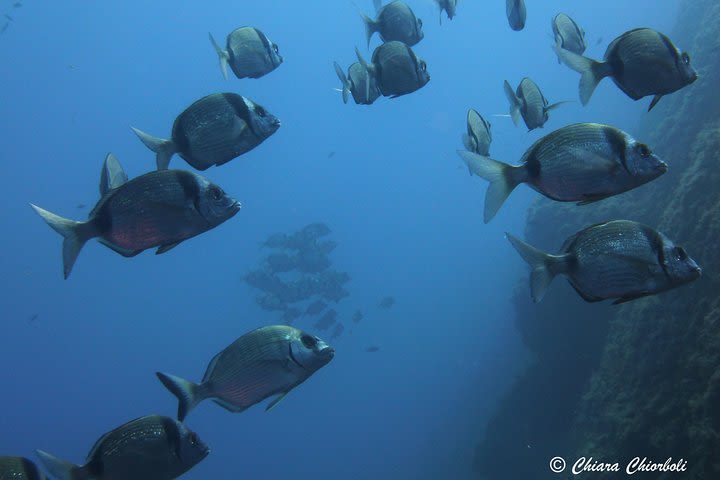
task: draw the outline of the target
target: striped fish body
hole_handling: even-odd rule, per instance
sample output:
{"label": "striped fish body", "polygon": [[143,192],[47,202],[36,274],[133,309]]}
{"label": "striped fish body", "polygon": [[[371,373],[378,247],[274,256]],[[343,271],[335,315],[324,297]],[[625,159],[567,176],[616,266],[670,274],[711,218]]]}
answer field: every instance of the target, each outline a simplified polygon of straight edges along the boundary
{"label": "striped fish body", "polygon": [[44,475],[33,462],[26,458],[22,457],[0,456],[0,480],[46,480]]}
{"label": "striped fish body", "polygon": [[524,0],[506,0],[506,15],[510,26],[513,30],[518,31],[522,30],[524,28],[527,14]]}
{"label": "striped fish body", "polygon": [[570,51],[579,55],[583,54],[587,47],[585,37],[585,33],[577,24],[574,20],[564,13],[559,13],[552,19],[552,28],[556,41],[561,48]]}
{"label": "striped fish body", "polygon": [[376,80],[359,62],[354,62],[348,69],[348,77],[351,84],[350,91],[356,104],[365,105],[371,105],[380,95]]}
{"label": "striped fish body", "polygon": [[483,156],[488,156],[490,145],[492,141],[491,124],[486,120],[474,109],[470,109],[467,114],[467,136],[464,141],[465,145],[468,150]]}
{"label": "striped fish body", "polygon": [[694,82],[698,76],[690,64],[689,56],[685,53],[681,53],[668,37],[661,33],[648,28],[639,28],[627,32],[616,39],[608,46],[604,59],[609,67],[613,80],[620,89],[631,98],[636,100],[649,95],[662,95],[674,92]]}
{"label": "striped fish body", "polygon": [[276,44],[270,41],[264,33],[253,27],[242,27],[235,30],[228,35],[226,45],[228,56],[228,63],[237,78],[259,78],[276,69],[283,61]]}
{"label": "striped fish body", "polygon": [[382,7],[378,13],[376,21],[377,28],[383,42],[395,41],[399,41],[411,46],[415,45],[423,38],[422,23],[415,15],[411,8],[405,3],[401,1],[394,1]]}
{"label": "striped fish body", "polygon": [[242,96],[232,93],[211,94],[196,101],[176,118],[172,131],[172,141],[179,154],[184,160],[195,168],[202,171],[214,165],[221,165],[255,148],[279,128],[279,121],[260,106]]}
{"label": "striped fish body", "polygon": [[[590,202],[627,191],[656,178],[666,171],[666,166],[643,145],[636,142],[625,133],[611,126],[591,123],[580,123],[561,128],[538,140],[526,152],[522,158],[525,180],[529,186],[551,199],[562,201]],[[639,163],[647,163],[649,167],[638,167]]]}
{"label": "striped fish body", "polygon": [[392,41],[377,47],[373,53],[372,62],[376,72],[375,76],[378,87],[383,96],[390,96],[394,97],[404,95],[415,91],[424,86],[429,80],[424,61],[419,60],[411,48],[402,42]]}
{"label": "striped fish body", "polygon": [[519,85],[516,92],[517,96],[522,102],[521,112],[524,122],[529,130],[543,127],[548,119],[547,109],[548,102],[535,82],[529,78],[525,77]]}

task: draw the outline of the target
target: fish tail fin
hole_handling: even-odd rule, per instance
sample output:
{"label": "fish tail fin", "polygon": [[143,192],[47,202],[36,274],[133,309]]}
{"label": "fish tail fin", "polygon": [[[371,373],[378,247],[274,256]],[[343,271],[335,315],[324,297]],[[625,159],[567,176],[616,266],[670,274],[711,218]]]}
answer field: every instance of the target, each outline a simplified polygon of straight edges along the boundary
{"label": "fish tail fin", "polygon": [[486,180],[490,183],[485,197],[484,216],[484,222],[487,223],[495,216],[504,202],[515,188],[525,180],[525,171],[523,167],[517,167],[500,162],[489,157],[466,151],[458,151],[458,153],[468,166],[472,172]]}
{"label": "fish tail fin", "polygon": [[361,13],[361,17],[364,23],[367,43],[368,49],[373,34],[378,31],[377,23],[372,19],[365,15]]}
{"label": "fish tail fin", "polygon": [[90,478],[86,470],[76,465],[61,459],[41,450],[36,450],[36,453],[45,468],[53,478],[60,480],[85,480]]}
{"label": "fish tail fin", "polygon": [[337,62],[333,62],[336,74],[341,82],[342,84],[342,93],[343,103],[347,104],[350,92],[349,82],[345,74],[340,66]]}
{"label": "fish tail fin", "polygon": [[211,33],[209,33],[209,38],[219,58],[219,62],[222,73],[225,80],[229,79],[228,78],[227,69],[228,64],[229,56],[228,52],[220,47],[215,40]]}
{"label": "fish tail fin", "polygon": [[164,170],[168,168],[172,156],[177,150],[176,146],[173,141],[152,136],[138,129],[131,127],[131,128],[147,148],[156,153],[157,170]]}
{"label": "fish tail fin", "polygon": [[520,120],[521,112],[521,108],[520,99],[516,95],[509,83],[506,81],[504,81],[504,88],[505,94],[510,104],[510,115],[512,119],[515,126],[518,126]]}
{"label": "fish tail fin", "polygon": [[538,302],[542,300],[551,282],[556,275],[565,271],[566,257],[562,255],[558,256],[548,254],[530,245],[506,232],[506,237],[520,255],[530,266],[532,270],[530,275],[531,293],[534,302]]}
{"label": "fish tail fin", "polygon": [[607,76],[612,75],[612,70],[608,63],[604,62],[599,62],[567,50],[556,44],[553,48],[562,62],[572,69],[580,73],[581,77],[579,87],[581,103],[586,106],[594,91],[601,80]]}
{"label": "fish tail fin", "polygon": [[165,374],[160,372],[156,372],[157,377],[170,392],[177,397],[179,402],[178,407],[177,419],[182,422],[189,412],[204,398],[199,391],[200,385],[194,383],[173,375]]}
{"label": "fish tail fin", "polygon": [[79,253],[86,241],[95,236],[94,227],[90,221],[86,222],[80,222],[64,218],[57,215],[33,204],[29,205],[40,215],[47,224],[57,232],[64,237],[63,244],[63,261],[64,279],[68,278]]}

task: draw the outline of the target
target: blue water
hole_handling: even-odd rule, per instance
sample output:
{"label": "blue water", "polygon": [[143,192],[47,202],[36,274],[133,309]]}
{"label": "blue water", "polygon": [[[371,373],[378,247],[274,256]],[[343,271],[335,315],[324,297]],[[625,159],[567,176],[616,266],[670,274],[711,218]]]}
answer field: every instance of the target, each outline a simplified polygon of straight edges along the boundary
{"label": "blue water", "polygon": [[[504,79],[515,85],[527,74],[537,82],[550,101],[577,100],[578,75],[558,63],[550,47],[550,18],[561,10],[571,15],[587,30],[588,56],[601,57],[609,40],[638,25],[670,31],[677,2],[653,0],[586,2],[528,0],[528,26],[520,33],[508,28],[503,2],[461,1],[455,20],[439,24],[436,6],[426,0],[408,2],[424,21],[425,39],[414,49],[427,63],[431,82],[414,94],[368,106],[343,105],[332,63],[352,64],[356,44],[368,57],[361,18],[350,1],[178,2],[26,1],[21,9],[1,0],[0,13],[11,11],[14,21],[0,38],[2,97],[0,104],[0,154],[3,160],[2,310],[0,362],[0,454],[32,456],[37,447],[79,464],[101,434],[130,419],[152,413],[175,415],[176,401],[155,378],[156,369],[199,380],[210,358],[244,332],[279,320],[256,305],[253,292],[241,279],[265,254],[258,245],[270,232],[295,230],[310,222],[326,221],[340,246],[331,254],[335,268],[350,273],[349,295],[336,306],[347,329],[334,343],[337,357],[268,413],[260,405],[235,416],[207,401],[191,413],[187,422],[212,448],[211,455],[183,478],[298,478],[391,479],[472,478],[472,456],[490,413],[528,359],[513,325],[512,289],[527,275],[525,266],[503,237],[505,230],[522,235],[526,209],[536,194],[521,186],[488,226],[481,221],[486,183],[468,175],[457,154],[468,108],[476,108],[493,123],[492,157],[514,164],[534,139],[573,121],[607,122],[632,132],[650,100],[633,103],[606,79],[585,109],[577,102],[554,111],[545,129],[528,133],[505,117],[508,107],[501,86]],[[236,92],[255,100],[281,119],[282,128],[258,148],[227,164],[203,173],[244,204],[235,218],[159,257],[147,252],[129,260],[92,241],[85,246],[68,281],[62,280],[61,239],[28,206],[29,201],[69,218],[83,219],[97,200],[100,166],[107,151],[116,154],[132,178],[154,168],[154,156],[130,131],[130,125],[166,137],[176,115],[197,98],[220,91]],[[223,80],[207,32],[219,39],[242,24],[257,26],[278,44],[286,62],[260,80]],[[398,302],[388,311],[376,309],[379,299],[392,294]],[[350,315],[360,308],[366,318],[350,332]],[[363,352],[368,344],[382,347],[376,354]],[[176,156],[171,167],[191,168]],[[369,14],[373,5],[367,0],[359,8]],[[313,333],[310,320],[297,323]]]}

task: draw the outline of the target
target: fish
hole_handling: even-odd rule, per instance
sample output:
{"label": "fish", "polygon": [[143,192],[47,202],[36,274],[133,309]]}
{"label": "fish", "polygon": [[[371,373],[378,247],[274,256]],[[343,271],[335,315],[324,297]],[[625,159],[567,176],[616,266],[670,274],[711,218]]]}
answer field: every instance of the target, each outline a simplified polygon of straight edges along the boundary
{"label": "fish", "polygon": [[4,14],[4,17],[9,21],[14,21],[14,18],[7,14]]}
{"label": "fish", "polygon": [[367,43],[368,47],[373,34],[377,32],[380,36],[383,42],[394,41],[399,41],[411,46],[415,45],[424,38],[424,34],[422,30],[422,20],[416,17],[413,11],[405,2],[397,0],[392,1],[384,6],[382,4],[382,0],[374,0],[374,4],[376,12],[375,21],[362,13],[361,17],[365,25]]}
{"label": "fish", "polygon": [[79,466],[58,458],[44,451],[37,450],[36,453],[51,476],[60,480],[112,480],[123,479],[146,480],[172,480],[187,472],[200,462],[209,454],[210,450],[197,434],[186,427],[183,423],[164,416],[148,415],[128,422],[103,435],[95,444],[88,455],[86,465]]}
{"label": "fish", "polygon": [[374,50],[370,64],[366,63],[358,49],[355,49],[357,58],[360,63],[376,81],[378,89],[383,96],[394,98],[411,93],[421,88],[428,83],[430,79],[425,62],[417,57],[412,48],[401,42],[391,41],[380,45]]}
{"label": "fish", "polygon": [[383,309],[390,309],[395,303],[395,298],[391,296],[387,296],[387,297],[382,298],[378,306]]}
{"label": "fish", "polygon": [[489,148],[492,141],[491,124],[486,120],[474,109],[469,109],[467,115],[467,133],[462,135],[462,140],[463,144],[467,150],[485,156],[489,156]]}
{"label": "fish", "polygon": [[246,26],[233,30],[227,37],[225,50],[218,44],[209,32],[208,36],[219,58],[220,66],[224,79],[228,79],[227,69],[228,64],[238,79],[247,78],[259,78],[273,71],[283,63],[283,58],[279,53],[278,45],[272,42],[262,31],[253,27]]}
{"label": "fish", "polygon": [[152,136],[136,128],[131,127],[140,140],[152,151],[156,153],[157,170],[167,169],[172,156],[177,153],[189,164],[198,170],[203,171],[214,165],[219,166],[255,148],[277,131],[280,126],[280,121],[262,106],[243,96],[233,93],[219,93],[206,96],[196,101],[178,115],[174,122],[170,139],[164,139]]}
{"label": "fish", "polygon": [[541,301],[553,278],[560,273],[567,276],[570,283],[580,296],[587,302],[597,302],[609,299],[616,299],[612,304],[619,304],[672,289],[691,282],[700,277],[701,269],[682,247],[676,245],[665,235],[644,224],[626,220],[616,220],[596,224],[581,230],[567,239],[556,256],[547,254],[508,234],[507,239],[532,269],[530,280],[532,297],[535,302]]}
{"label": "fish", "polygon": [[7,22],[1,27],[0,28],[0,34],[6,33],[5,32],[8,28],[10,24],[11,23]]}
{"label": "fish", "polygon": [[284,312],[282,317],[283,323],[288,324],[292,323],[295,320],[301,316],[302,312],[298,308],[294,307],[288,307]]}
{"label": "fish", "polygon": [[363,315],[361,311],[360,310],[356,310],[352,316],[352,321],[357,324],[358,323],[363,319]]}
{"label": "fish", "polygon": [[266,406],[266,411],[276,406],[288,393],[330,362],[334,358],[335,350],[322,340],[293,327],[284,325],[273,325],[259,328],[246,333],[220,352],[211,360],[201,383],[197,384],[175,376],[157,372],[157,376],[166,388],[177,397],[179,402],[177,416],[181,422],[202,400],[209,399],[231,412],[241,412],[271,396],[278,395]]}
{"label": "fish", "polygon": [[328,305],[324,301],[320,300],[316,300],[308,305],[303,315],[316,315],[320,313],[326,309]]}
{"label": "fish", "polygon": [[286,272],[294,270],[297,266],[297,259],[285,253],[275,253],[269,255],[265,258],[265,262],[268,268],[271,272],[276,273]]}
{"label": "fish", "polygon": [[[80,250],[89,239],[96,238],[105,246],[126,257],[132,257],[147,249],[157,247],[156,254],[165,253],[182,242],[218,226],[237,214],[241,207],[240,203],[229,196],[218,186],[198,174],[181,170],[161,170],[148,173],[124,182],[125,174],[112,177],[114,183],[101,184],[101,197],[90,213],[87,221],[76,221],[64,218],[35,205],[30,204],[49,226],[64,237],[63,246],[63,272],[65,280],[69,277]],[[109,164],[120,166],[113,154],[108,154],[102,168],[107,170]]]}
{"label": "fish", "polygon": [[572,52],[557,45],[553,47],[561,62],[581,74],[579,88],[582,105],[587,104],[600,81],[606,77],[612,78],[614,82],[627,96],[636,101],[647,96],[654,96],[647,110],[651,111],[663,96],[677,91],[697,81],[698,74],[691,64],[689,53],[680,51],[666,35],[649,28],[638,28],[626,32],[611,42],[605,53],[603,61],[597,61]]}
{"label": "fish", "polygon": [[506,0],[506,14],[510,27],[515,31],[519,31],[524,29],[527,15],[526,8],[524,0]]}
{"label": "fish", "polygon": [[440,20],[440,24],[442,24],[442,12],[445,11],[447,16],[449,20],[452,20],[456,13],[457,4],[457,0],[435,0],[435,2],[439,8]]}
{"label": "fish", "polygon": [[327,158],[329,159],[333,157],[334,157],[335,153],[335,151],[331,151],[327,154]]}
{"label": "fish", "polygon": [[507,81],[504,82],[504,90],[507,98],[510,104],[510,115],[515,125],[518,125],[521,116],[529,132],[537,128],[542,128],[549,118],[549,112],[567,102],[558,102],[548,106],[548,101],[544,96],[535,82],[526,76],[518,86],[515,92]]}
{"label": "fish", "polygon": [[[584,30],[570,17],[564,13],[559,13],[552,19],[551,24],[556,46],[579,55],[583,54],[587,47]],[[558,55],[558,63],[561,63],[561,59]]]}
{"label": "fish", "polygon": [[336,323],[332,333],[329,340],[333,340],[339,338],[342,334],[344,332],[345,328],[341,323]]}
{"label": "fish", "polygon": [[342,93],[343,103],[346,104],[351,94],[356,104],[361,105],[372,105],[381,94],[377,86],[376,80],[361,63],[355,62],[349,66],[347,77],[338,63],[334,61],[334,66],[336,74],[342,85]]}
{"label": "fish", "polygon": [[319,330],[325,330],[329,329],[332,325],[336,323],[337,317],[337,313],[333,308],[327,311],[315,322],[314,327]]}
{"label": "fish", "polygon": [[610,125],[590,123],[577,123],[559,129],[534,142],[522,156],[520,165],[512,166],[471,152],[458,150],[458,154],[473,173],[490,182],[485,199],[484,222],[488,223],[495,215],[514,188],[523,182],[549,199],[564,202],[576,202],[580,205],[588,204],[631,190],[659,177],[667,171],[667,166],[647,145],[636,140],[628,134]]}
{"label": "fish", "polygon": [[296,262],[296,269],[301,272],[306,273],[317,273],[325,270],[331,266],[331,262],[327,256],[327,254],[318,248],[313,248],[301,251],[294,257]]}
{"label": "fish", "polygon": [[286,244],[288,239],[286,234],[282,233],[274,233],[267,237],[267,239],[260,246],[271,248],[283,248]]}
{"label": "fish", "polygon": [[375,346],[370,346],[365,348],[365,352],[374,353],[372,352],[377,352],[381,349],[379,347]]}
{"label": "fish", "polygon": [[38,469],[34,462],[24,457],[0,456],[0,479],[15,480],[45,480],[46,476]]}

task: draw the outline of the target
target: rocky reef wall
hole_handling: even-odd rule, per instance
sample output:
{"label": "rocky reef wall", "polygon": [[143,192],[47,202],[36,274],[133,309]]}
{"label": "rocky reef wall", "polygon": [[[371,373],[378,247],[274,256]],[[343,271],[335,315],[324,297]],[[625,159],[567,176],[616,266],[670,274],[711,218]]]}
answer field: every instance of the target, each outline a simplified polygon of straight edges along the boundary
{"label": "rocky reef wall", "polygon": [[[601,221],[624,218],[648,223],[685,247],[704,269],[701,279],[678,290],[617,306],[584,303],[570,287],[555,279],[551,294],[536,306],[530,302],[526,278],[514,294],[517,329],[536,360],[501,403],[477,449],[475,467],[480,479],[559,478],[549,470],[548,461],[557,454],[569,460],[591,456],[598,461],[624,464],[636,456],[663,462],[669,457],[687,460],[687,474],[680,478],[720,479],[720,92],[720,3],[716,0],[684,0],[672,39],[690,54],[700,76],[697,82],[681,93],[665,97],[642,121],[635,137],[647,143],[671,166],[667,174],[644,187],[586,208],[557,204],[538,197],[529,213],[525,236],[530,243],[553,252],[565,238],[582,227]],[[651,474],[653,479],[677,478],[677,474]],[[593,478],[619,478],[612,474],[593,474]]]}

